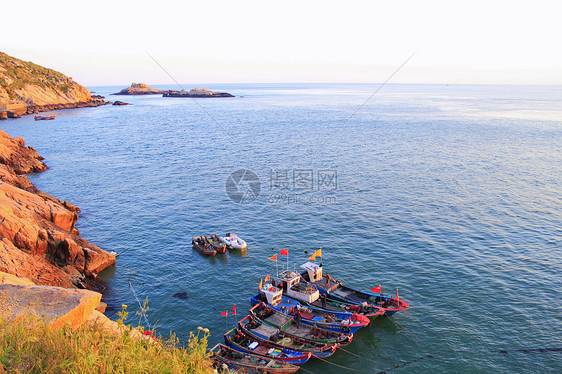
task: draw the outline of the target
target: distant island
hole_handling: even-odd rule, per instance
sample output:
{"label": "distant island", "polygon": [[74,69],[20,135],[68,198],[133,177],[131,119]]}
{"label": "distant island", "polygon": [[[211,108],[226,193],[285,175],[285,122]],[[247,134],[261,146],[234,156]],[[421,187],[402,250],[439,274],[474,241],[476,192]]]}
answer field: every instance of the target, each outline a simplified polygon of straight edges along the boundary
{"label": "distant island", "polygon": [[179,91],[175,90],[160,90],[149,86],[143,83],[132,83],[130,87],[125,88],[118,92],[111,95],[148,95],[161,94],[165,97],[190,97],[197,98],[220,97],[233,97],[235,96],[225,92],[217,92],[201,88],[194,88],[189,91],[183,90]]}
{"label": "distant island", "polygon": [[11,117],[18,117],[22,115],[60,109],[65,109],[96,106],[108,104],[100,96],[92,96],[88,89],[77,83],[71,78],[61,73],[28,61],[24,61],[0,52],[0,119]]}
{"label": "distant island", "polygon": [[235,96],[225,92],[217,92],[204,89],[200,88],[196,88],[189,91],[184,90],[176,91],[170,90],[163,94],[163,97],[192,97],[197,98],[218,97],[233,97]]}
{"label": "distant island", "polygon": [[164,94],[168,90],[159,90],[155,88],[149,86],[143,83],[132,83],[130,87],[125,88],[120,91],[116,93],[110,95],[145,95]]}

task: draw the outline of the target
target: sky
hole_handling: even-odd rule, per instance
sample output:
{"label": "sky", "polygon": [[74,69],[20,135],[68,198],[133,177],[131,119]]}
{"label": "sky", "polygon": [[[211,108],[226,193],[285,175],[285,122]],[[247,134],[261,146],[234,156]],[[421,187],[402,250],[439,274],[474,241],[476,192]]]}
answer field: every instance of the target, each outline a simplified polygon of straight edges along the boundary
{"label": "sky", "polygon": [[562,24],[557,1],[496,1],[492,0],[424,1],[317,1],[313,0],[209,1],[141,1],[99,0],[95,2],[30,0],[23,2],[9,1],[0,6],[0,51],[59,71],[88,86],[105,85],[128,85],[132,82],[144,82],[153,84],[194,83],[325,82],[353,82],[376,83],[390,79],[394,83],[562,84]]}

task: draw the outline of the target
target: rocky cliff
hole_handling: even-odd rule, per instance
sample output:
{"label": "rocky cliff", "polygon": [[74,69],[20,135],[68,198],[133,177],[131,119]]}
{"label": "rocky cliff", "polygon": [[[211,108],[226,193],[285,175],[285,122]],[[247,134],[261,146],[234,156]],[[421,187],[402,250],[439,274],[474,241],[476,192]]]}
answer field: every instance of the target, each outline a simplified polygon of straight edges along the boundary
{"label": "rocky cliff", "polygon": [[63,74],[48,68],[12,57],[0,51],[0,113],[5,113],[3,117],[20,115],[50,110],[102,105],[107,103],[102,99],[93,97],[87,89]]}
{"label": "rocky cliff", "polygon": [[55,198],[37,189],[23,174],[43,171],[48,168],[42,161],[42,157],[31,147],[26,147],[23,138],[12,138],[4,132],[0,130],[0,271],[27,278],[40,285],[48,285],[64,287],[97,288],[97,273],[115,262],[115,256],[88,242],[79,236],[79,232],[75,227],[79,209],[70,203]]}

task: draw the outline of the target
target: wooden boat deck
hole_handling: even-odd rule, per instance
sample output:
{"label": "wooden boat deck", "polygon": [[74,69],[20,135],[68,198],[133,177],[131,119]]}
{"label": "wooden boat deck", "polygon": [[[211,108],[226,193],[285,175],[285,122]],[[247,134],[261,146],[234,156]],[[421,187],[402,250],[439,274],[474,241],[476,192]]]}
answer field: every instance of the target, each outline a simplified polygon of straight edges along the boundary
{"label": "wooden boat deck", "polygon": [[264,323],[261,324],[261,325],[255,328],[251,329],[250,330],[255,333],[268,337],[268,338],[278,332],[278,328],[273,327],[268,325]]}
{"label": "wooden boat deck", "polygon": [[291,320],[292,320],[292,318],[286,315],[284,315],[280,313],[276,313],[266,318],[266,321],[273,324],[277,326],[282,326]]}
{"label": "wooden boat deck", "polygon": [[308,338],[310,334],[310,328],[307,326],[301,326],[301,328],[298,328],[292,324],[285,329],[285,332],[302,338]]}

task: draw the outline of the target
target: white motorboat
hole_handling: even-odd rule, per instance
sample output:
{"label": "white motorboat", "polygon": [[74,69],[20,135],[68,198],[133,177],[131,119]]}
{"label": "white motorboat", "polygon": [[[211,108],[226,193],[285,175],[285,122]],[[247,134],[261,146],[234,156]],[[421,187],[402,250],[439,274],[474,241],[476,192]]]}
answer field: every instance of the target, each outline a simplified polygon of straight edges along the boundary
{"label": "white motorboat", "polygon": [[220,237],[221,241],[226,244],[227,247],[234,249],[238,249],[242,250],[246,248],[247,244],[244,240],[240,238],[236,235],[231,233],[227,233],[224,237]]}

